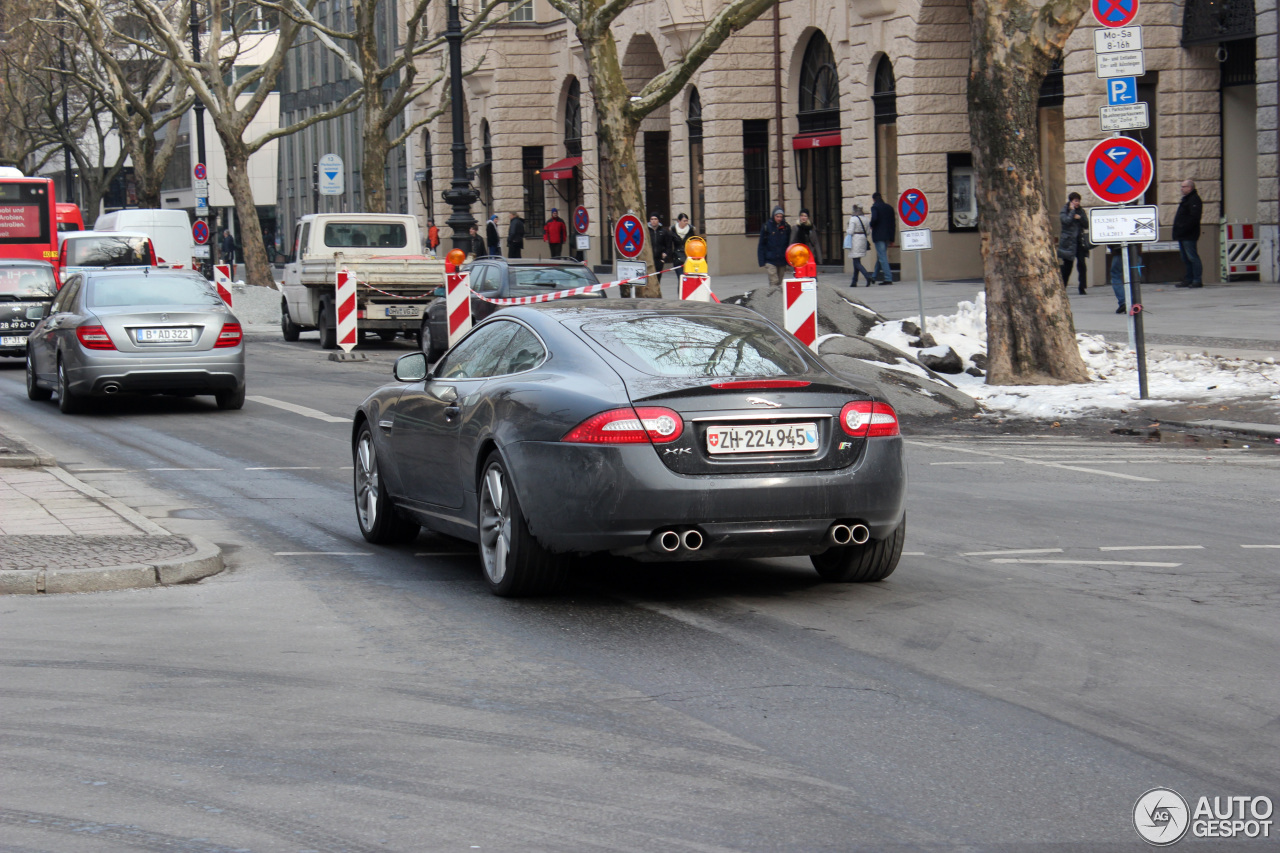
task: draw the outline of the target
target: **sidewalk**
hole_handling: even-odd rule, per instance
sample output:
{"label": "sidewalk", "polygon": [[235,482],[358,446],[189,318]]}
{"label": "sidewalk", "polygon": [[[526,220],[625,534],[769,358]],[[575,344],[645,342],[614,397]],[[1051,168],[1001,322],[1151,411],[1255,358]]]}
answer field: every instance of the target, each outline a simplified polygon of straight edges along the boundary
{"label": "sidewalk", "polygon": [[218,547],[197,537],[173,535],[135,511],[81,481],[56,465],[55,459],[18,436],[0,420],[0,594],[23,594],[102,591],[189,583],[223,570],[222,554]]}

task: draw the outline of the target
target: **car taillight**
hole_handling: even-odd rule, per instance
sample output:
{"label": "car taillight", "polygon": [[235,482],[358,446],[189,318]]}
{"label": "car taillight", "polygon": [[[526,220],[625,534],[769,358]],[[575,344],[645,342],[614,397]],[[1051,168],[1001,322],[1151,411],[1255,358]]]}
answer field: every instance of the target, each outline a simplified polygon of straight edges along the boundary
{"label": "car taillight", "polygon": [[148,248],[150,255],[150,260],[149,265],[158,267],[163,263],[162,259],[158,259],[155,250],[153,241],[148,238]]}
{"label": "car taillight", "polygon": [[573,429],[562,438],[563,442],[602,444],[669,443],[678,439],[683,431],[683,422],[678,412],[662,407],[626,407],[600,413],[591,417]]}
{"label": "car taillight", "polygon": [[799,380],[739,380],[714,383],[709,387],[716,389],[749,390],[757,390],[799,388],[810,386],[810,382]]}
{"label": "car taillight", "polygon": [[843,429],[847,434],[857,437],[881,437],[900,435],[899,423],[895,410],[887,403],[864,401],[846,403],[840,414],[840,422]]}
{"label": "car taillight", "polygon": [[242,342],[242,329],[240,323],[226,323],[222,328],[214,345],[215,348],[225,348],[237,346]]}
{"label": "car taillight", "polygon": [[105,328],[99,325],[84,325],[76,328],[77,338],[85,348],[95,350],[115,350],[116,348]]}

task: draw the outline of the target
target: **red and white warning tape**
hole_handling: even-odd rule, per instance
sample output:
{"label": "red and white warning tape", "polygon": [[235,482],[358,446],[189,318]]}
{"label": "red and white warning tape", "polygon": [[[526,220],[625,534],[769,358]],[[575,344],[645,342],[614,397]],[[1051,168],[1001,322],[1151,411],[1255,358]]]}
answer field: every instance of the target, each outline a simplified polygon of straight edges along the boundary
{"label": "red and white warning tape", "polygon": [[472,295],[476,298],[489,303],[499,305],[522,305],[540,303],[596,292],[610,288],[636,283],[641,279],[660,274],[653,272],[645,275],[606,283],[601,283],[532,296],[495,299],[482,296],[473,292]]}

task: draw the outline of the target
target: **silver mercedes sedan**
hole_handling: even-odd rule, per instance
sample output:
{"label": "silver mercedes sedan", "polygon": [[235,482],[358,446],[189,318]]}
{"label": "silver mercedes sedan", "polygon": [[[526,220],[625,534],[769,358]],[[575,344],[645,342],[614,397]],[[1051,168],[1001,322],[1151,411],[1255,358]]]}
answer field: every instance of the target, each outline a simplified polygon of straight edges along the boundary
{"label": "silver mercedes sedan", "polygon": [[193,272],[156,269],[84,272],[66,278],[49,311],[29,335],[26,368],[27,392],[32,400],[49,400],[56,391],[62,413],[82,411],[88,398],[122,393],[213,394],[220,409],[241,409],[245,399],[244,339],[240,323],[209,282]]}

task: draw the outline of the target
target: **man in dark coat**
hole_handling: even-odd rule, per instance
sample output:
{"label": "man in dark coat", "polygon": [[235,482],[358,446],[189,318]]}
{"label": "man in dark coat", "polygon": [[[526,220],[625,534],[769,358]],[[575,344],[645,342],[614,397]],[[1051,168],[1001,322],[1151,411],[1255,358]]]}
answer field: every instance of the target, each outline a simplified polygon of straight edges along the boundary
{"label": "man in dark coat", "polygon": [[525,233],[524,221],[519,214],[512,212],[510,219],[507,237],[508,257],[512,259],[521,259]]}
{"label": "man in dark coat", "polygon": [[551,218],[544,225],[543,240],[549,244],[551,258],[560,257],[562,253],[562,248],[567,239],[568,232],[565,221],[559,217],[557,208],[551,208]]}
{"label": "man in dark coat", "polygon": [[1061,272],[1064,288],[1067,287],[1073,264],[1076,268],[1078,273],[1078,294],[1085,295],[1087,291],[1087,263],[1088,245],[1087,230],[1088,226],[1087,213],[1081,206],[1082,196],[1077,192],[1072,192],[1060,213],[1061,230],[1058,251],[1058,256],[1061,262]]}
{"label": "man in dark coat", "polygon": [[786,250],[791,243],[791,227],[785,220],[785,214],[780,206],[773,210],[772,219],[762,227],[758,244],[758,264],[766,269],[770,287],[781,287],[786,265]]}
{"label": "man in dark coat", "polygon": [[1197,241],[1200,235],[1203,204],[1192,179],[1185,179],[1180,186],[1182,197],[1174,217],[1172,229],[1172,238],[1178,242],[1180,254],[1185,266],[1185,272],[1182,280],[1177,286],[1183,288],[1203,288],[1202,277],[1203,266],[1198,253]]}
{"label": "man in dark coat", "polygon": [[894,283],[887,252],[889,246],[894,242],[896,235],[896,216],[893,208],[883,201],[881,194],[877,192],[873,194],[870,223],[872,240],[875,247],[877,258],[873,273],[880,285],[889,285]]}
{"label": "man in dark coat", "polygon": [[661,223],[661,219],[657,213],[651,213],[649,218],[648,237],[652,248],[656,273],[656,280],[660,285],[663,270],[674,255],[674,248],[670,233]]}
{"label": "man in dark coat", "polygon": [[236,241],[229,229],[224,229],[220,247],[222,263],[229,266],[229,278],[235,280],[236,251]]}
{"label": "man in dark coat", "polygon": [[490,216],[486,226],[486,234],[487,254],[491,256],[501,257],[501,239],[498,230],[498,217],[496,213]]}

